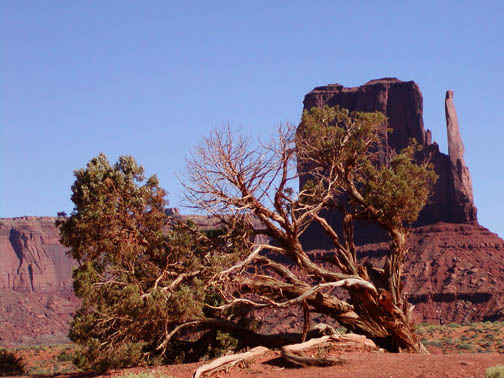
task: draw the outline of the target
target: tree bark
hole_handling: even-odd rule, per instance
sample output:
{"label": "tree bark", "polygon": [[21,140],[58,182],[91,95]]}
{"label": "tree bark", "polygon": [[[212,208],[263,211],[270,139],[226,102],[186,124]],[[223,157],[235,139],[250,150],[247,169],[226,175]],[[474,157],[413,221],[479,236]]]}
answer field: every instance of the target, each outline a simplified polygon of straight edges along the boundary
{"label": "tree bark", "polygon": [[264,347],[259,346],[259,347],[254,348],[247,352],[231,355],[221,357],[207,364],[201,366],[193,373],[192,378],[199,378],[211,373],[222,369],[229,368],[240,362],[250,360],[261,356],[270,350]]}

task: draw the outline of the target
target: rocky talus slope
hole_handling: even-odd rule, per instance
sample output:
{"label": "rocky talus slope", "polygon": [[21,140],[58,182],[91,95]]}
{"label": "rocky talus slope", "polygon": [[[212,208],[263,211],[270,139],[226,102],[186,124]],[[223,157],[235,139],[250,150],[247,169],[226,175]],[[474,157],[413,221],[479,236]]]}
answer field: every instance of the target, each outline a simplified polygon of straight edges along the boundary
{"label": "rocky talus slope", "polygon": [[[445,223],[441,223],[412,228],[410,232],[410,250],[405,262],[403,279],[405,292],[408,296],[409,301],[415,305],[415,319],[420,322],[429,322],[439,324],[455,322],[459,323],[492,320],[504,321],[504,262],[504,242],[498,235],[479,225]],[[383,265],[389,244],[379,235],[372,233],[373,229],[361,229],[361,237],[367,234],[373,242],[359,245],[357,249],[359,259],[364,264],[368,261],[377,266]],[[314,249],[310,253],[314,260],[321,262],[328,268],[332,266],[325,262],[331,253],[331,249]]]}

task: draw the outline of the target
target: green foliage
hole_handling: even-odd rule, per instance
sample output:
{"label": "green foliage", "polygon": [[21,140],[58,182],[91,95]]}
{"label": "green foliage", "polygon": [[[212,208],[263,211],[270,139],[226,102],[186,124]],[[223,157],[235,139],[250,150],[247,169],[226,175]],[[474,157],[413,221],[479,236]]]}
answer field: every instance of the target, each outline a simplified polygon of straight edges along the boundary
{"label": "green foliage", "polygon": [[418,325],[417,334],[421,334],[425,346],[435,346],[439,343],[447,352],[464,351],[468,351],[481,353],[494,352],[499,352],[503,348],[498,344],[502,343],[502,331],[504,323],[500,322],[489,323],[473,323],[469,325],[460,325],[455,323],[451,323],[444,325],[438,325],[422,324]]}
{"label": "green foliage", "polygon": [[408,146],[398,153],[391,152],[388,159],[376,152],[381,148],[383,128],[386,117],[378,112],[372,113],[350,112],[346,109],[325,106],[304,111],[297,141],[300,153],[298,158],[303,162],[312,162],[309,171],[316,178],[307,181],[304,187],[306,201],[314,203],[321,200],[320,196],[329,186],[333,179],[336,192],[351,194],[351,201],[344,206],[353,205],[357,211],[361,210],[374,212],[374,220],[384,226],[397,228],[415,221],[419,213],[426,203],[431,189],[438,178],[430,164],[419,164],[413,159],[420,148],[413,139]]}
{"label": "green foliage", "polygon": [[307,144],[311,146],[310,151],[317,154],[317,162],[322,163],[327,168],[335,165],[357,167],[366,163],[369,157],[367,153],[371,145],[379,141],[378,127],[386,121],[386,117],[382,113],[376,112],[372,113],[352,112],[338,106],[332,107],[325,106],[320,108],[316,107],[308,111],[304,111],[299,129],[298,145]]}
{"label": "green foliage", "polygon": [[504,378],[504,365],[498,365],[496,366],[490,367],[485,370],[485,377],[488,378]]}
{"label": "green foliage", "polygon": [[437,180],[437,176],[431,166],[418,164],[414,160],[414,154],[419,148],[413,139],[409,146],[391,158],[388,164],[376,166],[369,161],[365,168],[365,172],[363,176],[364,194],[365,201],[380,212],[379,216],[382,223],[398,227],[404,222],[409,224],[413,223],[426,203],[432,187]]}
{"label": "green foliage", "polygon": [[459,344],[461,345],[457,345],[456,348],[460,350],[466,350],[468,351],[473,349],[473,346],[470,344]]}
{"label": "green foliage", "polygon": [[73,360],[75,357],[74,353],[73,353],[70,351],[65,350],[56,356],[58,357],[56,357],[58,361],[62,362],[73,361]]}
{"label": "green foliage", "polygon": [[217,330],[217,334],[214,342],[208,354],[209,358],[214,358],[218,357],[223,354],[227,351],[236,349],[238,345],[238,340],[226,333]]}
{"label": "green foliage", "polygon": [[[209,283],[210,279],[226,265],[234,263],[242,253],[240,237],[215,230],[206,235],[201,233],[192,225],[175,222],[165,215],[165,191],[159,187],[155,175],[147,179],[143,176],[143,168],[131,157],[121,157],[116,164],[110,165],[106,157],[101,154],[89,162],[86,168],[75,171],[76,180],[72,187],[74,208],[69,218],[56,221],[61,233],[61,242],[70,249],[70,254],[81,263],[73,272],[75,294],[81,299],[81,305],[71,325],[70,338],[81,347],[73,363],[81,368],[101,371],[111,368],[126,367],[171,360],[170,343],[177,342],[170,333],[183,323],[205,319],[203,307],[208,296],[216,292]],[[212,253],[216,244],[226,245],[225,253]]]}
{"label": "green foliage", "polygon": [[25,372],[25,366],[22,358],[16,357],[16,355],[11,352],[4,350],[0,350],[0,375],[9,376],[23,375]]}
{"label": "green foliage", "polygon": [[434,340],[422,339],[422,344],[425,346],[429,346],[442,347],[443,345],[441,341],[439,340]]}

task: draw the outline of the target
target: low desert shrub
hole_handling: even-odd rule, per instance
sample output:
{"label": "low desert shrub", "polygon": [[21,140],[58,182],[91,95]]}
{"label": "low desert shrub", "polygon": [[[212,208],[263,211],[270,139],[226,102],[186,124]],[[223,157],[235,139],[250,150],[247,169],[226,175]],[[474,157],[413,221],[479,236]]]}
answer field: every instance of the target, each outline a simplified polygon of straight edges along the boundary
{"label": "low desert shrub", "polygon": [[460,344],[462,345],[457,345],[457,347],[456,348],[460,350],[472,350],[473,348],[473,346],[469,344]]}
{"label": "low desert shrub", "polygon": [[56,357],[58,361],[62,362],[73,361],[73,360],[75,357],[74,353],[68,350],[64,350]]}
{"label": "low desert shrub", "polygon": [[499,365],[491,367],[490,367],[486,369],[485,373],[485,377],[488,378],[504,378],[504,365]]}
{"label": "low desert shrub", "polygon": [[16,357],[13,353],[6,350],[0,350],[0,375],[8,376],[12,376],[21,375],[25,373],[24,363],[20,357]]}
{"label": "low desert shrub", "polygon": [[430,346],[441,347],[443,346],[442,342],[438,340],[434,340],[422,339],[422,344],[425,346]]}
{"label": "low desert shrub", "polygon": [[447,339],[443,339],[443,342],[448,345],[453,345],[457,343],[459,341],[457,340],[449,339],[449,338]]}

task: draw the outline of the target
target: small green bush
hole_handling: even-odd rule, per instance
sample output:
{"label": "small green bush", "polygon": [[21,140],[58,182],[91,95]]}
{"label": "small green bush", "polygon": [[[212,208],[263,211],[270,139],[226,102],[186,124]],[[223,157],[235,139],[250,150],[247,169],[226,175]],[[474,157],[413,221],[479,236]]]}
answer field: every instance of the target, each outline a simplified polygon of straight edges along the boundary
{"label": "small green bush", "polygon": [[460,326],[459,324],[455,323],[450,323],[449,322],[448,327],[453,328],[459,328]]}
{"label": "small green bush", "polygon": [[504,365],[498,365],[496,366],[490,367],[486,369],[485,374],[486,374],[485,377],[488,378],[504,378]]}
{"label": "small green bush", "polygon": [[58,361],[62,362],[71,361],[75,358],[75,356],[71,351],[69,352],[68,350],[64,350],[56,357]]}
{"label": "small green bush", "polygon": [[21,375],[25,373],[25,368],[24,363],[20,357],[16,357],[13,353],[9,352],[6,350],[2,350],[0,353],[0,375],[8,376],[12,376]]}
{"label": "small green bush", "polygon": [[424,339],[423,338],[422,343],[425,346],[429,346],[442,347],[443,345],[441,341],[437,340],[430,340]]}
{"label": "small green bush", "polygon": [[460,350],[472,350],[473,348],[473,346],[469,344],[460,344],[462,345],[457,345],[457,347],[456,348]]}

